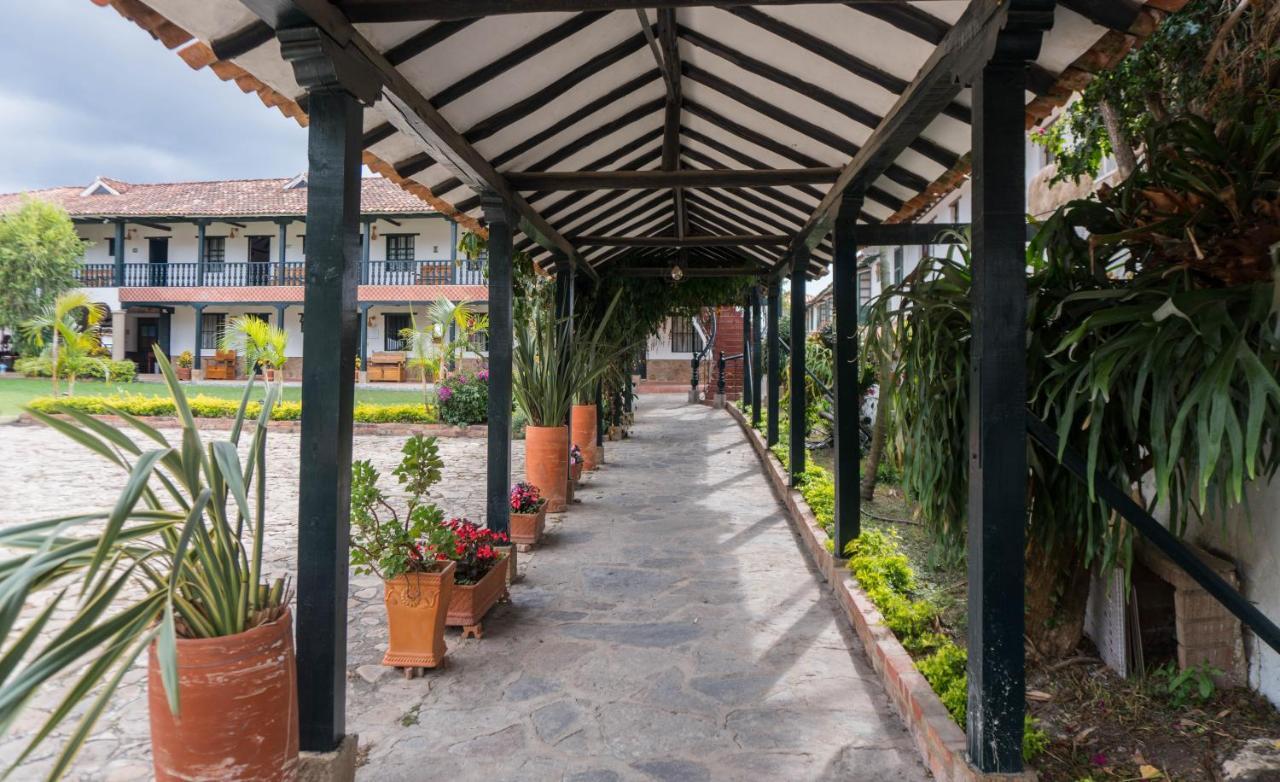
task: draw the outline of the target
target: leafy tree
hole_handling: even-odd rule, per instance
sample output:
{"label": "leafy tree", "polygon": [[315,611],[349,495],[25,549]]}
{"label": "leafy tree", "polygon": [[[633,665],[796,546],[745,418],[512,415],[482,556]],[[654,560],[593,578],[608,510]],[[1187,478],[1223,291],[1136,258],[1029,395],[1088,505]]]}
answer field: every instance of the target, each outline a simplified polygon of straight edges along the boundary
{"label": "leafy tree", "polygon": [[61,293],[76,287],[75,273],[80,266],[85,247],[66,212],[54,204],[33,199],[25,201],[17,211],[0,216],[0,327],[15,329],[46,311]]}

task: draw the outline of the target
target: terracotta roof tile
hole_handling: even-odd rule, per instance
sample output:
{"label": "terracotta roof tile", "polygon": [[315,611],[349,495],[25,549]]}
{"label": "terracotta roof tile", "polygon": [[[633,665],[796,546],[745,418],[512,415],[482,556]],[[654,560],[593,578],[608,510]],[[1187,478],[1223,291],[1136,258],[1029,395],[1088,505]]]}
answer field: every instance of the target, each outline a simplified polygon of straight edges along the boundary
{"label": "terracotta roof tile", "polygon": [[[0,195],[0,213],[15,209],[28,197],[49,201],[61,206],[73,217],[87,216],[160,217],[171,216],[194,217],[236,217],[305,215],[307,190],[305,186],[285,189],[291,178],[144,184],[129,183],[103,177],[97,179],[121,193],[117,195],[104,194],[82,195],[88,184]],[[381,176],[362,178],[362,213],[423,213],[435,211],[431,205]]]}

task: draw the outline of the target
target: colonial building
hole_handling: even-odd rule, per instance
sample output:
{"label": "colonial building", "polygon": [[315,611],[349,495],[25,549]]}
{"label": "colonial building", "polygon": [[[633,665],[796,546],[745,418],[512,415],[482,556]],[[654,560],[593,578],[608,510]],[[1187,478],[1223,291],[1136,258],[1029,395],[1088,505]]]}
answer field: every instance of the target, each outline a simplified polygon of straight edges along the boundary
{"label": "colonial building", "polygon": [[[61,187],[0,196],[0,212],[16,208],[28,197],[56,203],[69,213],[86,245],[79,279],[84,289],[112,315],[104,340],[116,359],[134,359],[142,372],[154,371],[153,344],[172,357],[191,350],[197,367],[214,354],[222,327],[236,315],[253,314],[285,328],[290,338],[285,378],[301,377],[303,330],[326,325],[307,322],[303,304],[303,273],[305,265],[307,181],[301,176],[295,178],[148,184],[133,184],[101,177],[86,186]],[[383,177],[363,178],[359,294],[362,367],[371,353],[403,351],[400,331],[409,326],[410,308],[422,309],[437,299],[476,302],[479,310],[486,309],[488,294],[482,259],[470,260],[458,257],[458,225]]]}

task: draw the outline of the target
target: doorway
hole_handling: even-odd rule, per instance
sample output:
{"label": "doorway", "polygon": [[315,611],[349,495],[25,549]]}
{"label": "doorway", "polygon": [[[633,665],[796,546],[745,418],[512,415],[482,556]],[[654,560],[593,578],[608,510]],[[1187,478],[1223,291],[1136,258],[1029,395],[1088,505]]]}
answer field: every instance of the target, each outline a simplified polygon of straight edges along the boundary
{"label": "doorway", "polygon": [[148,237],[149,285],[163,287],[168,284],[169,237]]}
{"label": "doorway", "polygon": [[137,319],[137,360],[139,371],[150,374],[157,371],[156,362],[153,349],[161,340],[160,325],[159,318],[148,318]]}
{"label": "doorway", "polygon": [[255,286],[270,285],[271,236],[248,236],[248,284]]}

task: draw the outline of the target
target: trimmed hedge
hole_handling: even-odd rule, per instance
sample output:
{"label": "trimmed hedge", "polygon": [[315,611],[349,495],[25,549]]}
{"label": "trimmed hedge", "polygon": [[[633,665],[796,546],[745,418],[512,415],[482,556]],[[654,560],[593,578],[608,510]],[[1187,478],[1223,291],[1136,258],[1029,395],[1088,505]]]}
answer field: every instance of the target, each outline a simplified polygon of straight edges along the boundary
{"label": "trimmed hedge", "polygon": [[[173,401],[167,397],[155,397],[133,394],[112,395],[114,396],[39,397],[30,401],[28,406],[41,412],[52,413],[68,408],[95,415],[110,415],[113,408],[138,417],[173,416],[177,413]],[[359,423],[438,423],[437,408],[416,404],[392,404],[360,403],[354,407],[354,420]],[[238,401],[198,395],[187,400],[196,418],[234,418],[239,406]],[[294,401],[279,402],[272,412],[271,420],[284,421],[300,420],[302,403]],[[260,402],[254,401],[248,404],[248,416],[257,416],[262,408]]]}
{"label": "trimmed hedge", "polygon": [[[36,357],[18,358],[14,363],[13,370],[28,377],[51,377],[50,362]],[[115,361],[108,359],[103,359],[109,370],[111,382],[131,382],[135,380],[138,372],[136,363],[128,360]],[[101,370],[97,365],[89,364],[85,373],[79,376],[80,380],[92,379],[101,381],[105,379]]]}

